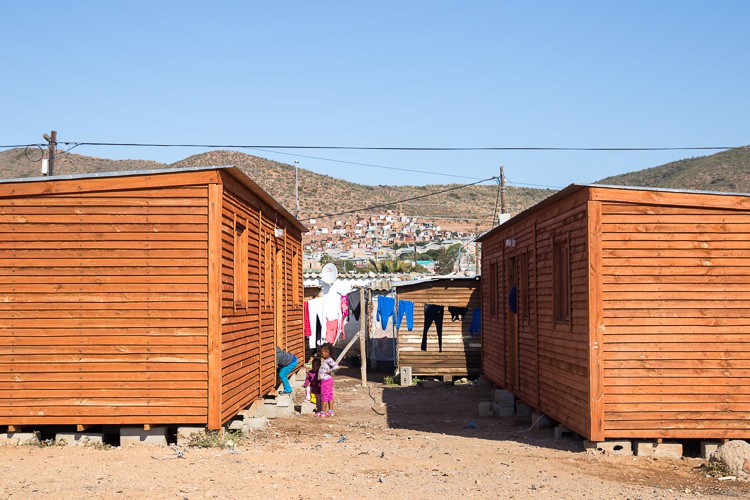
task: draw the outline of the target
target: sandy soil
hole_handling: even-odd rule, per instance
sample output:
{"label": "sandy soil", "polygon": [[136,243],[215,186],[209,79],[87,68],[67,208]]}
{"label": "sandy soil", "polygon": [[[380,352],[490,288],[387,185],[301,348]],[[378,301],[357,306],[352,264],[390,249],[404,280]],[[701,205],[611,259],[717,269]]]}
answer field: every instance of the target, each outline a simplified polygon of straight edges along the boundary
{"label": "sandy soil", "polygon": [[251,498],[255,497],[322,498],[661,498],[750,497],[749,483],[720,482],[697,469],[700,459],[658,460],[630,457],[591,456],[583,453],[581,441],[571,438],[554,440],[550,431],[531,431],[511,420],[475,417],[478,402],[490,399],[490,391],[473,385],[463,386],[392,388],[374,382],[370,390],[359,386],[357,380],[344,375],[336,377],[337,415],[327,420],[301,415],[273,422],[269,429],[258,432],[231,448],[186,448],[182,459],[168,448],[143,446],[118,448],[12,446],[0,447],[0,498],[54,497],[59,498]]}

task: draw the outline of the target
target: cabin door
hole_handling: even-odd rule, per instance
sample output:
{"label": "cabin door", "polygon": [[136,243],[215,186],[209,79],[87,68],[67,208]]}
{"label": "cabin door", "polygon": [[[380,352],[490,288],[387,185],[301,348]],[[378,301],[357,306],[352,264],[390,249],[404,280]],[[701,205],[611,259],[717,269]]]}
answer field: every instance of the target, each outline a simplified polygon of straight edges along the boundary
{"label": "cabin door", "polygon": [[274,268],[273,273],[274,285],[274,325],[275,341],[277,345],[286,350],[287,349],[284,328],[284,275],[283,246],[279,245],[277,239],[274,245],[274,257],[273,262]]}
{"label": "cabin door", "polygon": [[508,309],[508,321],[509,323],[508,336],[509,384],[514,389],[519,389],[519,360],[518,317],[518,259],[515,257],[510,257],[507,262],[508,276],[508,298],[505,305]]}

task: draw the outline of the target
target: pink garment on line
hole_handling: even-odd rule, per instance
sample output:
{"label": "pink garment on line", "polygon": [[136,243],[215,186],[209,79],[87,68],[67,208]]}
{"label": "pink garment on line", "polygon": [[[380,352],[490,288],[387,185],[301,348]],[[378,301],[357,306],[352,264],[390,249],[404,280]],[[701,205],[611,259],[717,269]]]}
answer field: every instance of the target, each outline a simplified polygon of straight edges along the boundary
{"label": "pink garment on line", "polygon": [[339,321],[336,319],[326,321],[326,327],[325,336],[326,342],[331,343],[335,342],[339,326]]}
{"label": "pink garment on line", "polygon": [[304,328],[304,337],[311,337],[311,326],[309,316],[309,303],[306,301],[303,306]]}

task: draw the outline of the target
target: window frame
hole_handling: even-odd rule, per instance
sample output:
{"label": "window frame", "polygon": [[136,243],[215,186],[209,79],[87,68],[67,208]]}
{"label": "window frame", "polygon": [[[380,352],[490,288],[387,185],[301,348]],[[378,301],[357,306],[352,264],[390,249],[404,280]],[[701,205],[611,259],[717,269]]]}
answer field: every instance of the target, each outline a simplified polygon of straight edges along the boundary
{"label": "window frame", "polygon": [[556,324],[572,325],[572,295],[571,262],[570,235],[567,232],[563,237],[553,239],[552,246],[553,318]]}

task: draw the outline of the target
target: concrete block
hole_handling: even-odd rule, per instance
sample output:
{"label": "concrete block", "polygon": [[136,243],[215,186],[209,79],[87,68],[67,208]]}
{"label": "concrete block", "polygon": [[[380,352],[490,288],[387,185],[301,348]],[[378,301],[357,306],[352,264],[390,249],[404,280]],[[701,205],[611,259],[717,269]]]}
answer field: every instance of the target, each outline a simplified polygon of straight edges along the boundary
{"label": "concrete block", "polygon": [[137,427],[120,427],[120,445],[124,446],[132,444],[137,445],[141,445],[146,444],[150,445],[167,446],[167,427],[163,426],[153,427],[146,431],[142,426]]}
{"label": "concrete block", "polygon": [[268,418],[264,417],[255,418],[245,419],[243,422],[243,429],[246,433],[257,430],[262,430],[268,427]]}
{"label": "concrete block", "polygon": [[29,443],[34,443],[38,442],[38,437],[36,433],[32,432],[10,432],[6,433],[0,433],[0,445],[23,445]]}
{"label": "concrete block", "polygon": [[243,412],[244,418],[260,418],[264,417],[269,418],[275,418],[276,414],[276,408],[277,408],[275,404],[258,404],[253,410],[252,408],[247,412]]}
{"label": "concrete block", "polygon": [[427,389],[429,389],[441,387],[445,384],[441,381],[435,380],[423,380],[425,381],[421,381],[417,384],[422,388]]}
{"label": "concrete block", "polygon": [[494,386],[494,384],[488,380],[488,379],[483,376],[479,376],[477,380],[477,387],[481,389],[486,389],[495,387]]}
{"label": "concrete block", "polygon": [[227,426],[228,430],[235,431],[244,429],[243,428],[244,422],[244,418],[235,418],[229,422]]}
{"label": "concrete block", "polygon": [[554,438],[556,439],[560,439],[573,436],[575,433],[569,429],[561,425],[558,425],[554,427]]}
{"label": "concrete block", "polygon": [[102,433],[72,432],[68,432],[66,433],[57,433],[55,437],[55,443],[60,445],[64,444],[68,446],[102,445],[104,444]]}
{"label": "concrete block", "polygon": [[400,385],[403,387],[408,387],[412,385],[412,368],[408,366],[405,366],[400,368]]}
{"label": "concrete block", "polygon": [[275,401],[275,405],[278,407],[283,407],[292,406],[293,408],[293,400],[291,394],[284,394],[276,397]]}
{"label": "concrete block", "polygon": [[595,442],[584,440],[584,447],[587,453],[600,453],[612,455],[633,456],[632,444],[630,440],[607,441]]}
{"label": "concrete block", "polygon": [[316,411],[317,407],[318,406],[314,403],[309,402],[305,401],[306,402],[303,402],[300,408],[300,413],[303,414],[312,414]]}
{"label": "concrete block", "polygon": [[177,427],[177,446],[182,447],[187,446],[190,442],[191,437],[195,434],[203,434],[207,431],[205,427],[192,427],[187,426],[183,427]]}
{"label": "concrete block", "polygon": [[295,414],[294,405],[288,406],[276,406],[275,411],[273,416],[268,416],[268,418],[283,418],[292,416]]}
{"label": "concrete block", "polygon": [[522,422],[526,422],[531,423],[532,417],[533,408],[529,405],[519,400],[515,403],[515,417],[517,421]]}
{"label": "concrete block", "polygon": [[706,440],[700,442],[700,454],[701,458],[708,460],[710,457],[723,443],[718,441],[710,441]]}
{"label": "concrete block", "polygon": [[635,442],[635,455],[641,457],[663,458],[674,459],[678,459],[682,458],[683,452],[683,446],[679,443],[658,443],[654,441],[642,441],[640,440]]}
{"label": "concrete block", "polygon": [[478,416],[481,417],[488,417],[493,415],[492,402],[480,402],[478,405]]}
{"label": "concrete block", "polygon": [[500,404],[495,402],[493,405],[493,411],[495,415],[499,418],[512,418],[515,413],[515,406],[504,406]]}
{"label": "concrete block", "polygon": [[534,411],[532,414],[532,422],[533,428],[537,430],[546,429],[552,428],[552,419],[547,415],[542,412]]}
{"label": "concrete block", "polygon": [[513,394],[509,391],[498,389],[494,391],[494,400],[495,404],[504,407],[509,407],[515,409],[515,398]]}

